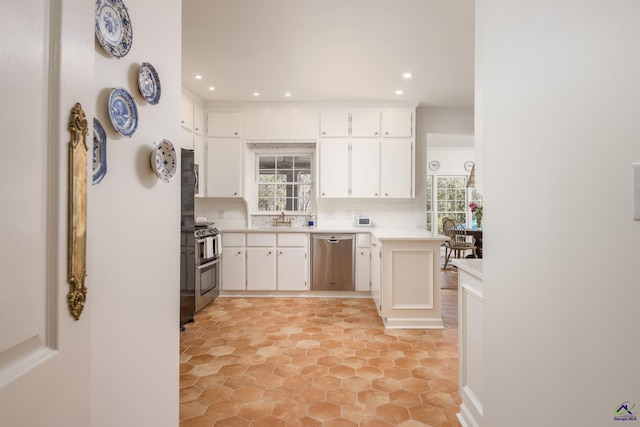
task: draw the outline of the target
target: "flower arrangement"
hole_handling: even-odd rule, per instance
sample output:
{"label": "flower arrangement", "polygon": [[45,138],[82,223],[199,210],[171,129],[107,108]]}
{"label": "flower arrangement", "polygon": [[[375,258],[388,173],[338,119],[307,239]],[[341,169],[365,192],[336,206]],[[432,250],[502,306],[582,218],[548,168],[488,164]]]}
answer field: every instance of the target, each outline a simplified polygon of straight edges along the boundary
{"label": "flower arrangement", "polygon": [[472,213],[476,219],[477,225],[479,227],[481,227],[483,212],[483,207],[482,205],[475,202],[471,202],[469,205],[470,209]]}

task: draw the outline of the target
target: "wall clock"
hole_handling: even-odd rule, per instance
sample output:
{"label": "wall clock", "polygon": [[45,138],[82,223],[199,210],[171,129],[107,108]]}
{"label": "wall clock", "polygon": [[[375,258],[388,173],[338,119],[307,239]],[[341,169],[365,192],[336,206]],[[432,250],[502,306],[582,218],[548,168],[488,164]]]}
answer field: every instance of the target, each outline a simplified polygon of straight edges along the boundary
{"label": "wall clock", "polygon": [[467,171],[471,171],[472,167],[473,169],[474,162],[472,161],[466,161],[464,164],[464,169]]}
{"label": "wall clock", "polygon": [[439,170],[440,166],[440,162],[436,160],[432,160],[434,161],[429,162],[428,166],[431,171],[435,171]]}

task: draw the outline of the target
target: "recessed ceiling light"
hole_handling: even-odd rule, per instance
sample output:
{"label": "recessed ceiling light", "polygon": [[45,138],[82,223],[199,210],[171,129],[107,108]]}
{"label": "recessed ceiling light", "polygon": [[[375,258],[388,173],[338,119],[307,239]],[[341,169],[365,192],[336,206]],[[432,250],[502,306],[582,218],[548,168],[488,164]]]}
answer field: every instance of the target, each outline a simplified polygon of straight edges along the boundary
{"label": "recessed ceiling light", "polygon": [[412,73],[410,73],[406,72],[408,73],[403,73],[402,77],[406,79],[412,78],[413,77]]}
{"label": "recessed ceiling light", "polygon": [[286,92],[285,95],[286,97],[290,97],[291,95],[291,93],[290,92]]}
{"label": "recessed ceiling light", "polygon": [[260,94],[258,92],[254,92],[253,95],[254,97],[258,97]]}
{"label": "recessed ceiling light", "polygon": [[202,78],[202,76],[200,75],[196,75],[194,76],[197,80],[201,80]]}
{"label": "recessed ceiling light", "polygon": [[209,89],[210,91],[214,91],[216,89],[212,86],[210,86]]}
{"label": "recessed ceiling light", "polygon": [[403,90],[396,90],[395,93],[397,95],[402,95],[404,93]]}

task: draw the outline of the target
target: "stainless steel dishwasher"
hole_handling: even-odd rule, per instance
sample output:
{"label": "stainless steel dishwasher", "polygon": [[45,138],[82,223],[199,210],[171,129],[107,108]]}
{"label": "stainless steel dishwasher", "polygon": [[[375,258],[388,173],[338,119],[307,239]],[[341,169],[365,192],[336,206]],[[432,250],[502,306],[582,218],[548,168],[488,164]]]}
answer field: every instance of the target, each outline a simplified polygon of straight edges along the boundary
{"label": "stainless steel dishwasher", "polygon": [[311,249],[312,260],[311,267],[311,290],[355,291],[355,266],[354,262],[355,246],[355,234],[317,234],[313,233],[311,237],[312,244]]}

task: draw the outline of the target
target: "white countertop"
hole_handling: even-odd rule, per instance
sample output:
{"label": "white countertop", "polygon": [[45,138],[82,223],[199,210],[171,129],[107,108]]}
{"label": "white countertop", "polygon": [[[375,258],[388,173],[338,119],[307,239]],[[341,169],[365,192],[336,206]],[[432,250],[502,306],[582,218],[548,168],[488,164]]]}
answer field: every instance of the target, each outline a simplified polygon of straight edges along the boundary
{"label": "white countertop", "polygon": [[222,233],[240,232],[275,233],[328,233],[332,234],[345,233],[370,233],[380,240],[436,240],[441,241],[448,240],[448,238],[439,234],[430,232],[425,229],[406,227],[333,227],[329,228],[319,227],[268,227],[246,228],[223,228],[219,228]]}
{"label": "white countertop", "polygon": [[458,269],[466,272],[483,280],[483,260],[474,258],[464,258],[462,259],[455,259],[451,261],[452,264],[458,267]]}

